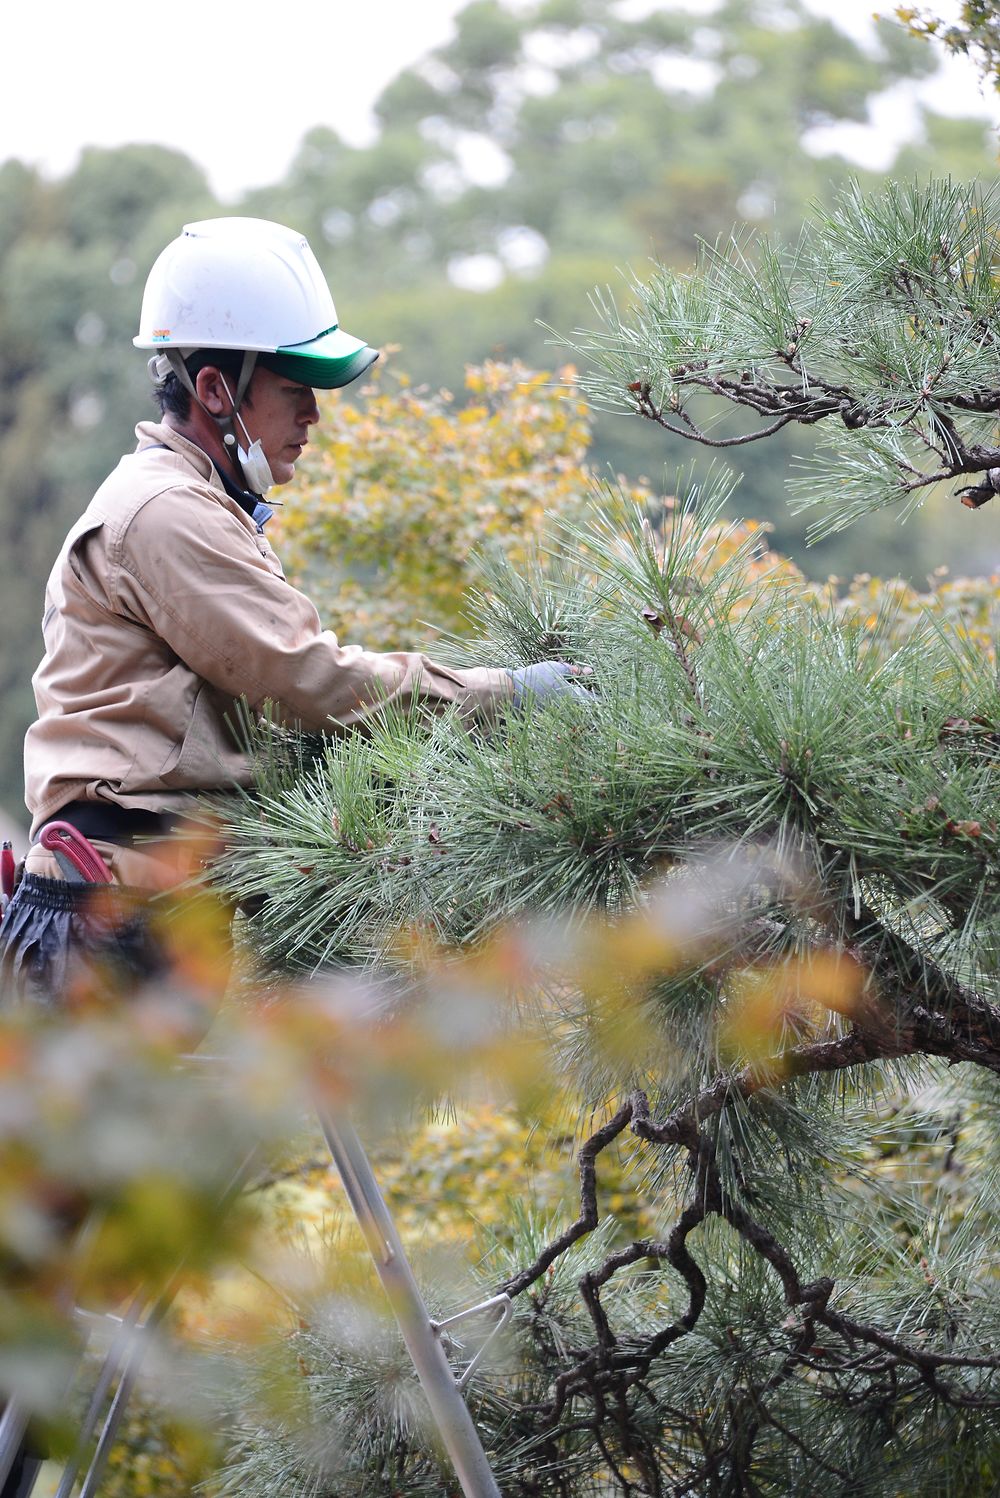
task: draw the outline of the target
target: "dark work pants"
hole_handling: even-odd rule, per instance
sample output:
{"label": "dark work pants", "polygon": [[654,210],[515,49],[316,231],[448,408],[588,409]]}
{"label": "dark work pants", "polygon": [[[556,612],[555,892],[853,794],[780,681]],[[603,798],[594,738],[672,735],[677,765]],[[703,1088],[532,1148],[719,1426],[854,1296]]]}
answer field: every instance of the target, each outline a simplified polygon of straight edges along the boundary
{"label": "dark work pants", "polygon": [[25,1001],[56,1009],[76,982],[98,985],[111,996],[124,997],[163,970],[163,954],[149,927],[145,894],[107,885],[78,884],[26,874],[21,881],[0,924],[0,1002]]}

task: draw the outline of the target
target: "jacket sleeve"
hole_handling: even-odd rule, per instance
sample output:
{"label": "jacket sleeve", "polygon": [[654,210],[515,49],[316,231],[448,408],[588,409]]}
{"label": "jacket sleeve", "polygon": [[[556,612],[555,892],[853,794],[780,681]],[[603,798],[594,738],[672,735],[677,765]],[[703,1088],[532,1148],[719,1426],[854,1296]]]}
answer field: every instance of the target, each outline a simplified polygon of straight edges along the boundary
{"label": "jacket sleeve", "polygon": [[245,696],[256,710],[270,700],[286,718],[315,730],[360,722],[377,703],[422,700],[435,707],[455,703],[468,716],[488,720],[513,689],[507,672],[500,669],[449,670],[419,653],[371,651],[340,643],[333,632],[324,630],[313,602],[272,570],[247,526],[216,501],[189,489],[167,490],[144,505],[129,525],[111,581],[112,607],[151,629],[190,670],[233,697]]}

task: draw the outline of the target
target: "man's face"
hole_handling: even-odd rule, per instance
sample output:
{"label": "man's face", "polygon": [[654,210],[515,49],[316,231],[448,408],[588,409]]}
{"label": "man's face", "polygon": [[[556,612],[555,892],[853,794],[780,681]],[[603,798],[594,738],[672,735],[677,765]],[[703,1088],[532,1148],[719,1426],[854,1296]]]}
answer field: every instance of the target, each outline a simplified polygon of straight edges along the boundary
{"label": "man's face", "polygon": [[257,367],[254,371],[240,414],[252,439],[259,439],[276,484],[288,483],[293,476],[296,462],[309,438],[309,430],[320,418],[313,388],[292,381],[262,367]]}

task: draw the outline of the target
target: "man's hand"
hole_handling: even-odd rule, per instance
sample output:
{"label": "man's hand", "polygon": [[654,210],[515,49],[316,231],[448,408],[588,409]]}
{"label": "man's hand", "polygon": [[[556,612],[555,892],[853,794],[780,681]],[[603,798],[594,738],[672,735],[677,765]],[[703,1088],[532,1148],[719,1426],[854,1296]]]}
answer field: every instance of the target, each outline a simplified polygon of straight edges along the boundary
{"label": "man's hand", "polygon": [[509,672],[514,685],[512,704],[516,711],[521,711],[530,700],[539,702],[569,693],[585,700],[589,695],[585,689],[572,683],[568,678],[585,674],[585,669],[560,661],[547,661],[515,669]]}

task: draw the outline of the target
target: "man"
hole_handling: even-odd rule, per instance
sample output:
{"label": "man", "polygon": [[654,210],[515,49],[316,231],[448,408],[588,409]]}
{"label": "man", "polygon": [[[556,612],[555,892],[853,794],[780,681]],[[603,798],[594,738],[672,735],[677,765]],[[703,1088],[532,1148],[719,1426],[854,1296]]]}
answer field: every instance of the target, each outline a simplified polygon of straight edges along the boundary
{"label": "man", "polygon": [[[81,966],[108,965],[128,982],[155,970],[157,954],[143,923],[143,897],[162,883],[162,864],[151,850],[202,793],[249,783],[251,769],[231,726],[240,700],[315,730],[341,731],[362,724],[381,702],[421,701],[436,709],[453,704],[470,720],[489,720],[502,703],[571,689],[561,662],[526,668],[450,670],[415,652],[381,653],[338,643],[307,597],[288,584],[262,529],[271,512],[262,500],[272,484],[286,484],[319,416],[314,390],[344,387],[372,365],[377,351],[340,329],[330,290],[304,237],[280,224],[234,217],[189,224],[155,261],[146,285],[136,346],[148,350],[163,420],[137,426],[138,445],[106,480],[67,538],[48,581],[43,628],[45,654],[33,680],[39,716],[25,738],[26,794],[34,841],[0,931],[0,958],[8,985],[49,1003],[64,993]],[[95,854],[104,894],[99,913],[75,870]]]}

